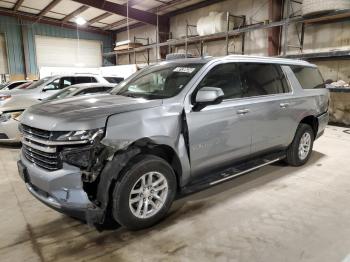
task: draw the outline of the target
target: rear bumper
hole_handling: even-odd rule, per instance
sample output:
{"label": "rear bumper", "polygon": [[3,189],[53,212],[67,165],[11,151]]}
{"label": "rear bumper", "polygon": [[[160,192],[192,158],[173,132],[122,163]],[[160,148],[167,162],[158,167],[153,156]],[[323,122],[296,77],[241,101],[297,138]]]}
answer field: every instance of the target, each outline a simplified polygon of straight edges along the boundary
{"label": "rear bumper", "polygon": [[317,117],[318,119],[318,131],[316,135],[316,139],[318,138],[323,134],[326,127],[329,121],[329,113],[328,111],[322,114]]}
{"label": "rear bumper", "polygon": [[4,122],[0,122],[0,142],[12,142],[16,143],[20,142],[20,133],[18,129],[18,126],[19,122],[13,119],[8,120],[10,121]]}
{"label": "rear bumper", "polygon": [[85,221],[89,224],[99,224],[103,222],[103,218],[104,212],[90,201],[86,193],[83,189],[83,185],[81,179],[81,174],[78,168],[67,165],[65,165],[63,169],[51,172],[45,170],[36,166],[27,160],[21,152],[21,157],[18,163],[19,174],[25,182],[28,191],[37,199],[49,207],[57,211]]}

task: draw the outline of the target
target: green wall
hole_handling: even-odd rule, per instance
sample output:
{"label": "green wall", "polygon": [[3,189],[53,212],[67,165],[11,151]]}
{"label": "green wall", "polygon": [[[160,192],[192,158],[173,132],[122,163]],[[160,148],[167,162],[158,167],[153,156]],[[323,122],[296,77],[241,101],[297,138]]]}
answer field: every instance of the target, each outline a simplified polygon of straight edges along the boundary
{"label": "green wall", "polygon": [[[23,55],[22,38],[21,21],[14,17],[0,16],[0,33],[4,33],[7,47],[7,56],[9,64],[9,73],[12,79],[20,78],[24,76],[25,69]],[[35,41],[35,35],[41,35],[65,38],[77,38],[77,32],[75,29],[71,29],[40,23],[34,23],[31,21],[22,21],[23,25],[27,28],[27,39],[29,54],[29,70],[28,75],[34,76],[38,76],[38,69],[36,64]],[[106,35],[88,32],[79,30],[79,38],[89,40],[100,40],[103,44],[103,53],[112,51],[112,38],[110,35]],[[111,62],[104,58],[103,62],[103,66],[112,65]]]}

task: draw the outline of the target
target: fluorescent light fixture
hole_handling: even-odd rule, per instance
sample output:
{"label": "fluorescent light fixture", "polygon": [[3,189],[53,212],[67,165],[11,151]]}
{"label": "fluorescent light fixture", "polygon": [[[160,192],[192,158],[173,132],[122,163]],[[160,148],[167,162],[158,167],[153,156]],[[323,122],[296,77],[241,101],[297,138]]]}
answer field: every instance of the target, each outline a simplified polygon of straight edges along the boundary
{"label": "fluorescent light fixture", "polygon": [[75,22],[77,25],[82,25],[86,24],[87,21],[82,17],[78,16],[80,17],[76,17]]}

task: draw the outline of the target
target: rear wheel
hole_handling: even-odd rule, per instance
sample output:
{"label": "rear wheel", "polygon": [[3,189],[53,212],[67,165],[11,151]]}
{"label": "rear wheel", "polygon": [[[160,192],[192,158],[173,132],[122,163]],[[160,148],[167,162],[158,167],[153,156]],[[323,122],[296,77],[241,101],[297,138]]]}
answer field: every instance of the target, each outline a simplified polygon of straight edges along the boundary
{"label": "rear wheel", "polygon": [[136,230],[152,226],[165,216],[171,205],[174,199],[177,187],[175,174],[171,166],[164,160],[158,157],[150,155],[143,155],[138,157],[128,166],[123,174],[121,179],[116,185],[113,195],[113,216],[120,224],[130,229]]}
{"label": "rear wheel", "polygon": [[301,123],[298,128],[294,137],[293,141],[287,150],[286,162],[290,165],[295,166],[300,166],[306,163],[310,157],[312,152],[314,139],[314,133],[312,128],[308,125],[307,124]]}

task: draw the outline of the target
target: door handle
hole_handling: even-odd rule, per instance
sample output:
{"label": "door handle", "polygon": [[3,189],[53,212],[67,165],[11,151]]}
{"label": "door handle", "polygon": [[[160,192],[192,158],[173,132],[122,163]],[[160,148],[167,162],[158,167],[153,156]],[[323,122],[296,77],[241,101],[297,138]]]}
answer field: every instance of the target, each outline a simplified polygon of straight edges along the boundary
{"label": "door handle", "polygon": [[282,108],[286,108],[291,104],[287,103],[280,103],[280,107]]}
{"label": "door handle", "polygon": [[250,112],[250,110],[248,109],[239,109],[241,110],[237,110],[237,114],[242,115],[244,115]]}

